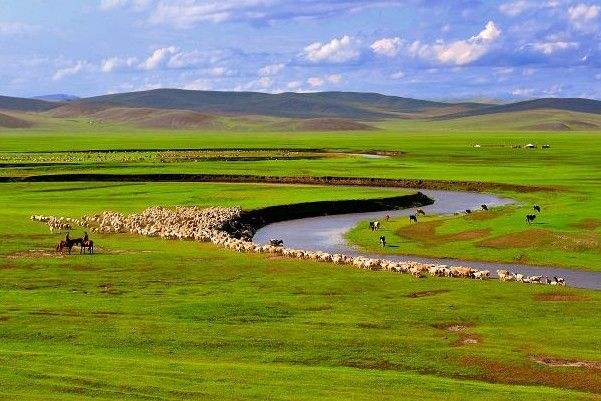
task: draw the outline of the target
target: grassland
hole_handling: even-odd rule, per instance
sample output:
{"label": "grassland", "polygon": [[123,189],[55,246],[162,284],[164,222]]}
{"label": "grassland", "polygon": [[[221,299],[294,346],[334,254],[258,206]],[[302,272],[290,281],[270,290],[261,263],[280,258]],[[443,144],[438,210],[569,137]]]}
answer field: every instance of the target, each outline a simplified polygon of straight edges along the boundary
{"label": "grassland", "polygon": [[[315,200],[359,198],[399,194],[397,189],[235,184],[66,182],[62,183],[1,183],[0,190],[0,399],[291,399],[538,400],[599,400],[601,392],[599,375],[601,295],[594,291],[448,279],[425,279],[259,255],[238,254],[206,244],[119,235],[97,235],[98,255],[59,257],[49,251],[60,236],[26,218],[33,213],[73,216],[109,209],[130,213],[155,204],[238,205],[247,208]],[[586,232],[598,238],[600,229],[582,221],[600,219],[601,135],[593,132],[517,132],[507,129],[466,131],[458,123],[447,129],[442,123],[387,122],[381,131],[354,133],[240,133],[136,130],[125,127],[91,127],[68,121],[64,126],[0,132],[0,156],[15,158],[16,153],[88,149],[257,148],[320,148],[359,153],[368,150],[403,151],[401,156],[375,159],[354,155],[308,159],[246,160],[234,161],[206,160],[159,163],[152,158],[98,157],[12,165],[0,168],[2,176],[66,173],[200,173],[305,176],[316,175],[463,180],[546,186],[552,190],[504,194],[524,204],[493,212],[494,219],[430,217],[423,223],[436,225],[434,237],[489,228],[491,238],[528,229],[522,216],[536,202],[544,208],[539,229],[574,237]],[[539,250],[527,248],[528,261],[599,270],[599,251],[577,249]],[[428,248],[441,254],[488,259],[514,258],[514,250],[493,248],[478,252],[474,243],[454,241]],[[384,227],[408,254],[426,248],[419,235],[400,243],[406,223],[402,220]],[[511,144],[551,143],[549,151],[513,149]],[[591,363],[580,367],[559,366],[579,361]]]}

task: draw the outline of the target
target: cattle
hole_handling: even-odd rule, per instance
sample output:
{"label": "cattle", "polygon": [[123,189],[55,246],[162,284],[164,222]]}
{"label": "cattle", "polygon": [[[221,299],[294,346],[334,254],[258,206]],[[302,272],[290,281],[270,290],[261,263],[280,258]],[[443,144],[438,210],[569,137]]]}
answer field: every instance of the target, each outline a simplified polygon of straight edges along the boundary
{"label": "cattle", "polygon": [[536,219],[536,215],[534,214],[530,214],[526,215],[526,220],[528,224],[531,224]]}
{"label": "cattle", "polygon": [[487,205],[486,204],[482,204],[481,207],[482,210],[487,211],[489,210]]}
{"label": "cattle", "polygon": [[380,227],[380,222],[378,221],[370,221],[369,224],[371,230],[373,231],[377,231]]}
{"label": "cattle", "polygon": [[269,242],[270,245],[278,247],[282,247],[284,242],[282,239],[270,239]]}
{"label": "cattle", "polygon": [[414,222],[416,223],[418,222],[417,217],[416,215],[410,215],[409,218],[410,222]]}
{"label": "cattle", "polygon": [[423,209],[417,209],[416,211],[416,215],[424,215],[425,217],[425,213]]}
{"label": "cattle", "polygon": [[471,209],[466,209],[465,212],[467,214],[471,214],[472,213]]}
{"label": "cattle", "polygon": [[382,235],[379,239],[380,243],[381,246],[384,247],[386,246],[386,237]]}
{"label": "cattle", "polygon": [[541,207],[538,205],[533,205],[533,208],[536,212],[541,213]]}

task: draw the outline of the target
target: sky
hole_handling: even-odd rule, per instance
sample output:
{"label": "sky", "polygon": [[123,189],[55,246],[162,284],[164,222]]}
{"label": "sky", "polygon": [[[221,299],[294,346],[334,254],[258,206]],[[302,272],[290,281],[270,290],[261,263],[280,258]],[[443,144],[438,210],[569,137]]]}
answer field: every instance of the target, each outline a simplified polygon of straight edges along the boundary
{"label": "sky", "polygon": [[601,99],[601,0],[331,0],[325,1],[297,0],[0,0],[0,94],[25,97],[59,93],[87,96],[162,88],[272,92],[359,91],[435,100],[517,100],[541,97],[581,97]]}

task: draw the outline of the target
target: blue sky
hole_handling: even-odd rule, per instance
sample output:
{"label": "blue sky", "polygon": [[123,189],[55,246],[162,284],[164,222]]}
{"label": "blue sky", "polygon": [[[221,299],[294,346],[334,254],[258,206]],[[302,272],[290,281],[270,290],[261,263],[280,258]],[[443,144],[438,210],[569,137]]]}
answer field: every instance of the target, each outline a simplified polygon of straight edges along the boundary
{"label": "blue sky", "polygon": [[84,96],[166,87],[174,88],[273,92],[338,90],[371,91],[402,96],[431,99],[520,99],[551,96],[601,98],[601,0],[453,0],[335,0],[323,1],[301,0],[5,0],[0,2],[0,95],[31,96],[54,93],[66,93]]}

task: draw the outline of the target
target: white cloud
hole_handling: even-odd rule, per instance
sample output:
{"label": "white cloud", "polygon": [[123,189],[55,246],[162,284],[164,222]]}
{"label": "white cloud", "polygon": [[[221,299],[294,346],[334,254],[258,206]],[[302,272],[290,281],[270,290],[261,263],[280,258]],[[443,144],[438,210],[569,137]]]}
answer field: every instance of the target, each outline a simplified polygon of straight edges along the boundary
{"label": "white cloud", "polygon": [[556,41],[558,42],[539,42],[530,44],[529,47],[533,48],[534,50],[544,54],[549,55],[558,51],[579,48],[578,43],[573,42]]}
{"label": "white cloud", "polygon": [[399,80],[405,77],[405,73],[402,71],[398,71],[390,75],[390,78],[395,80]]}
{"label": "white cloud", "polygon": [[120,70],[124,70],[133,68],[137,65],[138,61],[135,57],[126,58],[110,57],[111,58],[104,59],[101,63],[100,68],[102,72],[108,73]]}
{"label": "white cloud", "polygon": [[58,81],[68,76],[76,75],[84,70],[84,68],[90,67],[88,63],[84,61],[77,61],[74,65],[67,67],[62,68],[57,70],[54,74],[52,78],[53,81]]}
{"label": "white cloud", "polygon": [[535,5],[529,1],[523,0],[518,0],[516,1],[504,3],[499,6],[499,10],[503,13],[510,16],[516,16],[521,14],[525,11],[529,9],[534,7]]}
{"label": "white cloud", "polygon": [[601,6],[597,5],[589,5],[581,3],[577,5],[573,6],[568,9],[568,14],[569,18],[572,23],[576,28],[581,29],[594,28],[594,22],[598,17],[601,13]]}
{"label": "white cloud", "polygon": [[315,63],[322,62],[341,63],[357,59],[360,54],[358,48],[358,42],[350,36],[346,35],[339,38],[334,38],[329,42],[325,43],[317,42],[311,44],[305,47],[303,53],[303,57],[309,61]]}
{"label": "white cloud", "polygon": [[278,63],[276,64],[266,65],[259,70],[258,74],[263,77],[268,76],[272,76],[276,75],[281,72],[284,67],[284,63]]}
{"label": "white cloud", "polygon": [[342,75],[338,74],[331,74],[326,77],[326,79],[329,83],[336,84],[340,83],[342,80]]}
{"label": "white cloud", "polygon": [[465,65],[477,60],[490,51],[490,47],[501,37],[501,31],[493,21],[489,21],[483,30],[476,35],[466,40],[459,40],[447,44],[441,41],[431,45],[423,44],[418,41],[412,43],[407,49],[408,53],[413,56],[428,59],[434,59],[444,64]]}
{"label": "white cloud", "polygon": [[99,6],[100,10],[105,11],[122,8],[128,7],[132,7],[136,10],[141,10],[147,8],[151,4],[151,0],[101,0]]}
{"label": "white cloud", "polygon": [[286,86],[290,90],[297,90],[301,88],[302,86],[302,82],[298,81],[289,81]]}
{"label": "white cloud", "polygon": [[17,35],[30,34],[36,32],[39,28],[38,26],[30,25],[25,23],[19,22],[0,22],[0,35]]}
{"label": "white cloud", "polygon": [[142,63],[141,63],[139,67],[144,70],[155,70],[162,66],[166,65],[171,56],[177,53],[177,47],[171,46],[157,49]]}
{"label": "white cloud", "polygon": [[378,40],[373,43],[370,47],[374,53],[390,57],[394,57],[398,54],[401,43],[400,37],[395,37],[393,38],[383,38]]}
{"label": "white cloud", "polygon": [[198,79],[188,83],[183,86],[183,89],[190,90],[211,90],[212,86],[210,81],[205,79]]}
{"label": "white cloud", "polygon": [[311,77],[307,79],[307,83],[313,88],[321,87],[325,82],[324,79],[323,79],[319,77]]}
{"label": "white cloud", "polygon": [[223,77],[227,75],[231,75],[233,73],[224,67],[214,67],[207,70],[207,71],[211,76],[216,77]]}

